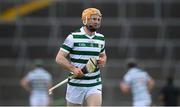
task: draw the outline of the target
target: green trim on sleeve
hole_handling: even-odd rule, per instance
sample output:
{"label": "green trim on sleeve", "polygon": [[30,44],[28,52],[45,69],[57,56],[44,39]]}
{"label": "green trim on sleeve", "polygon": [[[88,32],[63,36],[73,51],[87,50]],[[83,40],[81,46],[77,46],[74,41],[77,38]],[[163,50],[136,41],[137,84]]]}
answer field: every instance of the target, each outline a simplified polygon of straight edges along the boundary
{"label": "green trim on sleeve", "polygon": [[104,47],[100,52],[100,53],[104,51],[105,49]]}
{"label": "green trim on sleeve", "polygon": [[64,49],[70,52],[72,49],[73,48],[66,46],[68,45],[63,44],[62,47]]}

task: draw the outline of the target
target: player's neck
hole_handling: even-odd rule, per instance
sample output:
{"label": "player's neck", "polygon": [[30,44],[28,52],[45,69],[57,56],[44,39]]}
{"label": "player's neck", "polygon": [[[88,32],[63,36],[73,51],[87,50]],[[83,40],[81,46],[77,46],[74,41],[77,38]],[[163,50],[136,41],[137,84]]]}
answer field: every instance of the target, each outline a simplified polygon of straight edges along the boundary
{"label": "player's neck", "polygon": [[86,34],[90,36],[94,35],[95,33],[96,32],[92,32],[88,30],[86,26],[83,27]]}

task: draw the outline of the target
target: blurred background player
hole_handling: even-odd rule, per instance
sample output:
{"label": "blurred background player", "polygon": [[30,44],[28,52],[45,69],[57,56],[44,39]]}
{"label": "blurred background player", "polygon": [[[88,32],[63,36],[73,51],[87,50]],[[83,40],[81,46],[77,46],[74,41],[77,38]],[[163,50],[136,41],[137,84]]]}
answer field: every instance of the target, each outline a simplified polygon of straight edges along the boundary
{"label": "blurred background player", "polygon": [[51,100],[48,94],[48,90],[52,85],[52,77],[50,73],[43,68],[43,64],[42,60],[38,60],[40,59],[36,60],[35,59],[33,66],[34,64],[34,69],[30,71],[27,75],[25,75],[21,81],[21,85],[24,89],[30,93],[30,105],[33,106],[47,106],[49,105]]}
{"label": "blurred background player", "polygon": [[166,78],[166,82],[165,86],[163,86],[160,92],[159,99],[163,104],[165,106],[178,106],[179,104],[179,100],[180,92],[179,87],[175,86],[174,84],[174,80],[173,76],[169,76]]}
{"label": "blurred background player", "polygon": [[137,62],[133,59],[129,59],[127,62],[127,68],[128,70],[126,74],[124,75],[123,80],[120,84],[120,88],[123,93],[127,93],[131,91],[133,95],[132,94],[133,98],[133,105],[134,107],[143,106],[150,106],[152,101],[151,97],[150,90],[153,88],[154,84],[154,80],[149,76],[147,72],[146,72],[140,68],[138,67]]}
{"label": "blurred background player", "polygon": [[[56,62],[64,68],[70,72],[72,72],[80,78],[73,79],[68,82],[66,95],[67,105],[70,106],[79,106],[86,102],[87,106],[100,106],[102,103],[102,86],[100,74],[100,70],[98,67],[94,73],[83,74],[81,70],[85,65],[89,59],[89,58],[94,57],[98,60],[98,65],[100,68],[105,66],[106,61],[105,44],[104,35],[100,34],[95,31],[100,28],[102,15],[101,13],[98,9],[94,8],[86,8],[82,13],[82,20],[84,25],[83,27],[67,36],[67,37],[59,51],[56,58]],[[66,57],[70,55],[71,62],[68,61]]]}

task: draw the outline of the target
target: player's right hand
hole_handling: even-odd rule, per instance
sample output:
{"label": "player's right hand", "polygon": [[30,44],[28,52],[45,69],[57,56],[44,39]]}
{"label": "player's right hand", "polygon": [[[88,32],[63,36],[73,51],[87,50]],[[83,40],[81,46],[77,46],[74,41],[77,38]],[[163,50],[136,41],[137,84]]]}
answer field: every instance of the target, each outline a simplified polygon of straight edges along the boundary
{"label": "player's right hand", "polygon": [[84,74],[81,69],[82,68],[75,67],[73,71],[73,74],[77,76],[78,77],[83,77],[84,75]]}

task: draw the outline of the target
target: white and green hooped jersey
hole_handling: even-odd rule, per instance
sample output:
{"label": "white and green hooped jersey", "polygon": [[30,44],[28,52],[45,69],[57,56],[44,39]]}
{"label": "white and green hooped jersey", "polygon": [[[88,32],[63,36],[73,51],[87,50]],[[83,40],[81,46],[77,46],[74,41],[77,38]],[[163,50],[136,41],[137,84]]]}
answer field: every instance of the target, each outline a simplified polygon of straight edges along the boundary
{"label": "white and green hooped jersey", "polygon": [[151,101],[151,96],[148,90],[148,88],[147,81],[151,78],[149,74],[146,72],[138,68],[131,68],[131,70],[130,68],[126,74],[125,74],[124,78],[124,82],[130,86],[132,91],[133,97],[133,101],[136,102],[147,101]]}
{"label": "white and green hooped jersey", "polygon": [[[82,27],[79,31],[74,32],[69,35],[68,36],[65,40],[61,48],[60,49],[70,54],[70,58],[71,64],[78,67],[83,68],[87,62],[89,58],[94,57],[98,60],[100,54],[105,52],[105,40],[103,35],[99,33],[95,33],[95,35],[91,36],[87,35]],[[90,73],[85,74],[85,76],[81,78],[79,78],[73,79],[68,82],[69,85],[81,87],[88,87],[95,86],[101,84],[100,69],[99,70],[97,67],[96,72]]]}
{"label": "white and green hooped jersey", "polygon": [[39,96],[42,95],[48,95],[48,84],[52,83],[52,77],[49,72],[44,69],[40,67],[39,67],[37,68],[36,68],[30,72],[29,72],[25,78],[30,84],[30,85],[32,89],[32,90],[31,94]]}

